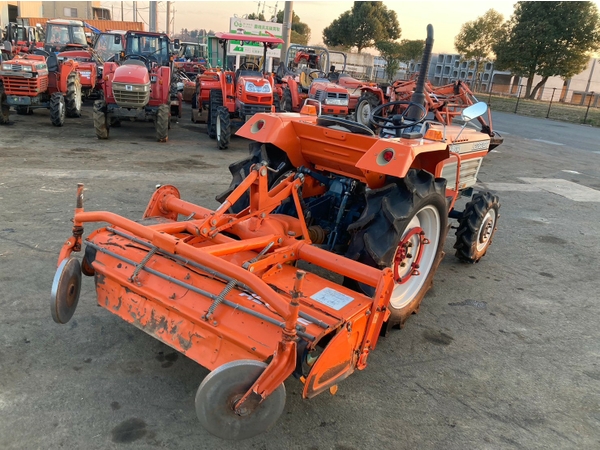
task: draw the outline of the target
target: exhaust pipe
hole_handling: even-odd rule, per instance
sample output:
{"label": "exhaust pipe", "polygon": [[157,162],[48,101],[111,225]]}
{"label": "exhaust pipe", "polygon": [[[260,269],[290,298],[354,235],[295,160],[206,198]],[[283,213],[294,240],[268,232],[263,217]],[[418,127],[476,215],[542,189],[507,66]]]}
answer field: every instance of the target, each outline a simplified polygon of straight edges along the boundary
{"label": "exhaust pipe", "polygon": [[[421,63],[420,70],[416,86],[411,98],[411,102],[425,106],[425,101],[424,88],[430,63],[432,50],[434,41],[433,34],[433,28],[430,23],[427,27],[427,37]],[[422,111],[417,107],[411,106],[407,112],[406,117],[410,120],[417,120],[421,117]]]}

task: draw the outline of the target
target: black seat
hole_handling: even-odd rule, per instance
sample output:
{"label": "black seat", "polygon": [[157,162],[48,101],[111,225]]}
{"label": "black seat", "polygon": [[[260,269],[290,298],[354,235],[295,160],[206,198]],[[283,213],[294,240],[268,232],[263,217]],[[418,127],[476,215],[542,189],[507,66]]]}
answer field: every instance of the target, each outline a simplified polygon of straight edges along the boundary
{"label": "black seat", "polygon": [[58,72],[58,58],[56,54],[52,53],[47,57],[46,62],[48,69],[49,72]]}
{"label": "black seat", "polygon": [[48,58],[50,55],[50,53],[40,48],[36,48],[33,53],[35,55],[43,56],[46,58]]}

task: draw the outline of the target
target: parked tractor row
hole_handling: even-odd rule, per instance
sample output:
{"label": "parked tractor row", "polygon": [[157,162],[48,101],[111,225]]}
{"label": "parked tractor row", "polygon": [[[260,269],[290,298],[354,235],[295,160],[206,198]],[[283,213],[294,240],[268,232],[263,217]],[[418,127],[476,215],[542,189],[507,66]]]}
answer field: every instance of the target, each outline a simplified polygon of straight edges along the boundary
{"label": "parked tractor row", "polygon": [[[72,232],[60,251],[51,294],[51,314],[56,323],[65,324],[72,318],[79,300],[83,274],[93,278],[99,305],[212,371],[200,384],[195,399],[197,417],[208,432],[225,439],[245,439],[270,429],[283,412],[286,398],[285,383],[293,374],[304,399],[337,390],[337,385],[356,370],[366,369],[380,337],[418,312],[442,258],[450,220],[456,220],[456,256],[466,263],[477,263],[487,252],[497,229],[500,202],[492,192],[472,193],[481,165],[493,143],[489,130],[466,126],[486,113],[488,105],[479,102],[461,108],[462,126],[453,124],[442,108],[434,111],[425,78],[433,43],[433,30],[430,25],[418,79],[407,96],[373,105],[368,126],[339,116],[342,107],[348,108],[349,96],[318,67],[325,55],[296,47],[293,62],[276,77],[249,63],[235,71],[209,69],[198,75],[193,117],[206,122],[209,135],[226,148],[234,121],[241,126],[236,134],[250,141],[248,157],[231,165],[231,187],[216,197],[221,206],[214,210],[183,200],[178,189],[172,185],[158,186],[140,220],[136,221],[106,211],[84,211],[84,184],[78,184]],[[98,136],[106,139],[112,122],[124,118],[154,118],[159,140],[166,139],[169,120],[169,39],[161,34],[127,32],[124,55],[103,64],[104,96],[94,104],[94,122]],[[302,104],[297,113],[275,112],[277,91],[284,105]],[[250,38],[246,42],[259,42],[265,52],[281,41],[274,37]],[[84,226],[101,222],[105,223],[84,239]],[[224,53],[232,34],[219,34]],[[471,198],[460,210],[459,197]]]}

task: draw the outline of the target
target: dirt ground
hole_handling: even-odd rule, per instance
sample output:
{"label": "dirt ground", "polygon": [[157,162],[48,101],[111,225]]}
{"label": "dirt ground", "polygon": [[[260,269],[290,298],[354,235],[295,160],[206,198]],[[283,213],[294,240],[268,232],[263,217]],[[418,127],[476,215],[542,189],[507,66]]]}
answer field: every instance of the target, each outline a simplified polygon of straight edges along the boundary
{"label": "dirt ground", "polygon": [[0,416],[0,449],[86,448],[253,449],[579,449],[600,447],[599,287],[600,177],[600,130],[500,113],[494,116],[496,128],[505,131],[505,143],[484,160],[479,183],[498,192],[502,205],[498,233],[488,255],[477,265],[461,265],[453,255],[453,234],[446,240],[446,255],[418,315],[412,317],[405,328],[381,340],[367,367],[340,383],[337,395],[323,394],[311,400],[301,400],[301,384],[293,378],[286,382],[287,402],[282,417],[270,432],[238,443],[220,440],[204,431],[195,416],[194,395],[207,370],[96,305],[92,279],[85,278],[77,312],[67,325],[56,325],[50,315],[50,292],[59,249],[70,234],[77,182],[86,183],[85,210],[107,210],[138,220],[157,184],[176,184],[184,199],[215,208],[214,196],[230,184],[228,165],[246,155],[247,141],[234,137],[232,148],[221,152],[206,135],[205,126],[190,123],[188,108],[178,123],[174,123],[167,144],[156,143],[152,123],[126,123],[112,130],[109,141],[96,140],[88,104],[81,119],[68,119],[62,129],[51,126],[48,111],[38,111],[32,116],[13,116],[11,125],[0,127]]}

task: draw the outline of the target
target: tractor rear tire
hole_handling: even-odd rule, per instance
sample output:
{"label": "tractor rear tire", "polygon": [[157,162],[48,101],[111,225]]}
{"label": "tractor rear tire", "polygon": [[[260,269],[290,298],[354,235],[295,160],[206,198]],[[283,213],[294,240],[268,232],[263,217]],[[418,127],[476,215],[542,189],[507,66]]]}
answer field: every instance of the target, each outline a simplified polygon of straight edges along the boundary
{"label": "tractor rear tire", "polygon": [[170,106],[164,104],[159,106],[157,112],[155,121],[156,129],[156,135],[158,142],[167,142],[168,138],[169,120]]}
{"label": "tractor rear tire", "polygon": [[291,92],[289,88],[285,88],[283,91],[282,98],[280,104],[280,108],[282,112],[293,112],[293,108]]}
{"label": "tractor rear tire", "polygon": [[81,117],[82,101],[81,84],[80,79],[77,73],[71,73],[67,79],[67,90],[65,96],[66,116],[72,118],[76,118]]}
{"label": "tractor rear tire", "polygon": [[9,122],[10,111],[10,107],[7,103],[7,97],[5,93],[3,84],[4,83],[0,82],[0,124],[8,124]]}
{"label": "tractor rear tire", "polygon": [[217,109],[216,128],[216,135],[218,147],[220,149],[227,149],[229,145],[231,138],[231,120],[229,111],[226,107],[222,106]]}
{"label": "tractor rear tire", "polygon": [[476,263],[485,255],[491,243],[497,229],[497,220],[499,217],[499,211],[500,205],[498,196],[488,192],[481,192],[474,195],[471,200],[466,206],[459,221],[459,225],[456,231],[455,256],[460,260],[467,263]]}
{"label": "tractor rear tire", "polygon": [[[395,284],[388,307],[391,313],[386,327],[403,327],[406,320],[411,314],[418,312],[422,300],[432,285],[434,275],[443,256],[443,247],[447,232],[448,212],[445,196],[446,180],[436,179],[427,171],[410,169],[405,178],[381,188],[366,191],[366,206],[359,219],[348,227],[352,236],[346,256],[370,266],[380,268],[390,267],[394,273]],[[352,280],[346,280],[345,285],[371,296],[374,292],[374,288],[360,284]],[[424,233],[423,237],[417,234],[421,229]]]}
{"label": "tractor rear tire", "polygon": [[65,117],[66,113],[65,109],[65,102],[63,94],[59,92],[56,92],[51,95],[49,108],[51,121],[54,126],[61,127],[64,125]]}
{"label": "tractor rear tire", "polygon": [[207,130],[208,134],[211,139],[217,139],[216,126],[218,112],[218,108],[223,106],[223,98],[221,90],[210,90],[209,99],[208,119],[207,126]]}
{"label": "tractor rear tire", "polygon": [[33,109],[28,106],[17,106],[16,109],[17,114],[20,115],[32,115],[33,113]]}
{"label": "tractor rear tire", "polygon": [[93,108],[93,119],[96,135],[98,139],[108,139],[109,135],[109,128],[107,116],[105,112],[106,106],[104,100],[95,100]]}
{"label": "tractor rear tire", "polygon": [[355,121],[371,128],[374,129],[374,126],[370,123],[369,119],[373,110],[381,104],[378,99],[372,92],[365,92],[359,97],[356,108],[355,113]]}

